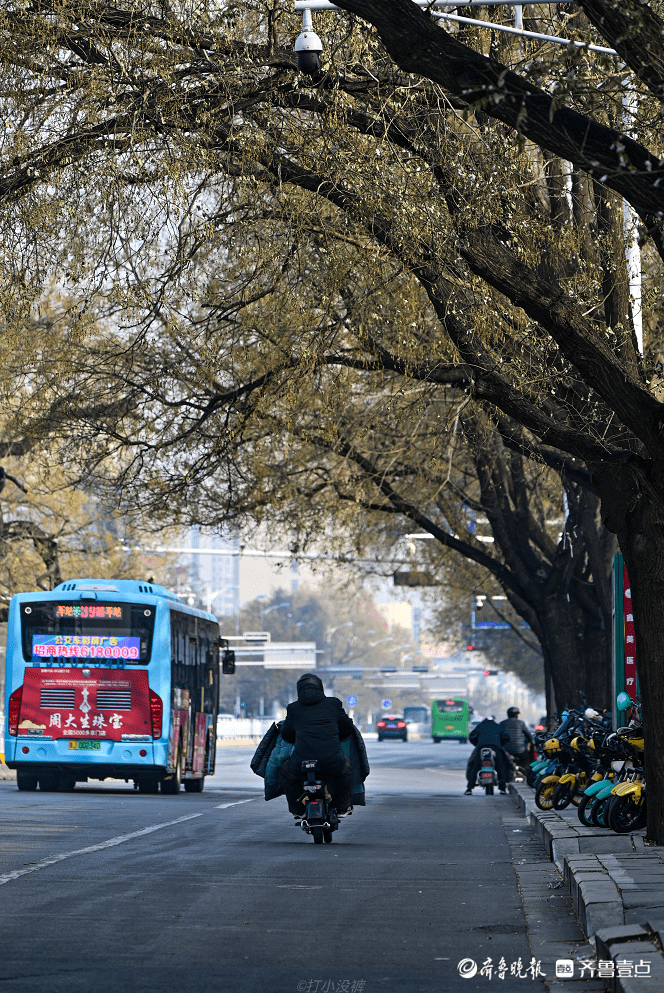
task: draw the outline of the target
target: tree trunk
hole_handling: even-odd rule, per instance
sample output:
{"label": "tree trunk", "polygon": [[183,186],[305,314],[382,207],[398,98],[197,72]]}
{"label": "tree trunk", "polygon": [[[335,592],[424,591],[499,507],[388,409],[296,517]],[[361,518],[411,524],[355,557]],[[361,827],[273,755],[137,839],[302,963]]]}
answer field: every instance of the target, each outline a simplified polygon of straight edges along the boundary
{"label": "tree trunk", "polygon": [[551,675],[555,700],[555,709],[559,714],[564,708],[581,707],[583,692],[588,706],[601,710],[610,708],[610,630],[598,610],[594,618],[563,592],[547,597],[539,614],[543,635],[541,644],[545,659],[545,671]]}
{"label": "tree trunk", "polygon": [[642,497],[626,518],[626,527],[618,534],[629,577],[636,636],[636,658],[641,697],[645,744],[645,768],[648,802],[647,838],[659,845],[664,845],[664,735],[664,626],[662,619],[664,600],[664,508],[660,502]]}

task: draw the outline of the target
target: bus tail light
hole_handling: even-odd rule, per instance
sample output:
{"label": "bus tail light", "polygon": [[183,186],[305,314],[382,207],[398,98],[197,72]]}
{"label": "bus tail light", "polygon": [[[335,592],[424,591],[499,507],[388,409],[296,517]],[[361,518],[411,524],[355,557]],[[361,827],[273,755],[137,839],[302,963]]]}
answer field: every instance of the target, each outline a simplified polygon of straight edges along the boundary
{"label": "bus tail light", "polygon": [[15,736],[17,735],[22,699],[22,693],[23,687],[21,686],[14,691],[9,697],[8,712],[8,730],[10,735]]}
{"label": "bus tail light", "polygon": [[163,712],[163,704],[161,699],[151,688],[149,691],[152,723],[152,735],[153,739],[159,739],[162,734]]}

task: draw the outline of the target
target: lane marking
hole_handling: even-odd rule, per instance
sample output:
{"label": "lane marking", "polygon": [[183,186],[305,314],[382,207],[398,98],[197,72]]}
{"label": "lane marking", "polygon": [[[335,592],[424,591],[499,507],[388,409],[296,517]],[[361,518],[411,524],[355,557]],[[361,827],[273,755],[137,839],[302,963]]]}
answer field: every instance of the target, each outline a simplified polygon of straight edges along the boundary
{"label": "lane marking", "polygon": [[237,801],[224,803],[216,806],[216,809],[223,809],[237,805],[246,803],[251,802],[258,797],[251,797],[253,798]]}
{"label": "lane marking", "polygon": [[277,888],[286,888],[298,890],[316,890],[324,888],[320,885],[316,885],[308,886],[310,885],[288,884],[277,884]]}
{"label": "lane marking", "polygon": [[203,812],[184,816],[172,821],[150,826],[135,832],[113,838],[99,844],[51,857],[40,861],[28,867],[5,874],[0,875],[0,886],[25,874],[42,869],[72,857],[88,854],[106,849],[171,826],[202,816]]}

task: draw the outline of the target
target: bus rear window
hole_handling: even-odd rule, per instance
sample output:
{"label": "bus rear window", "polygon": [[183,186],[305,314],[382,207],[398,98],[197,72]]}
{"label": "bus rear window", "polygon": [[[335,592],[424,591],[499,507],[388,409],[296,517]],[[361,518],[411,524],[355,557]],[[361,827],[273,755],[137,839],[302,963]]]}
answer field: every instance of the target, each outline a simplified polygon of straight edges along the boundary
{"label": "bus rear window", "polygon": [[404,720],[414,722],[427,722],[428,718],[428,712],[426,707],[414,706],[408,706],[403,708]]}
{"label": "bus rear window", "polygon": [[26,661],[64,662],[70,660],[127,664],[147,664],[150,657],[155,611],[153,605],[97,601],[72,603],[54,601],[21,604],[21,625],[23,656]]}
{"label": "bus rear window", "polygon": [[455,700],[438,700],[436,703],[437,708],[440,713],[459,713],[463,712],[463,702]]}

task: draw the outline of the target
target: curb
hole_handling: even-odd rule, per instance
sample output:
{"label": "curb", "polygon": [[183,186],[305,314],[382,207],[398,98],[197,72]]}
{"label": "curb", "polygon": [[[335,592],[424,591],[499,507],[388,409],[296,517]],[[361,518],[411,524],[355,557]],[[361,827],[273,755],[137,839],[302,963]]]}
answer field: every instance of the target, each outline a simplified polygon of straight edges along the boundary
{"label": "curb", "polygon": [[549,856],[561,873],[586,936],[596,946],[598,963],[604,970],[602,977],[612,993],[643,993],[664,988],[664,847],[644,845],[644,830],[627,835],[617,835],[608,830],[585,827],[579,823],[575,807],[561,812],[539,810],[534,803],[534,790],[522,783],[510,784],[510,789],[537,836],[541,839]]}

